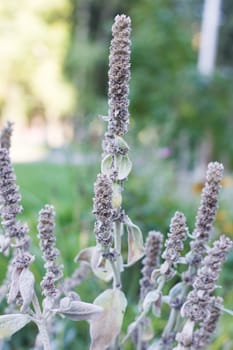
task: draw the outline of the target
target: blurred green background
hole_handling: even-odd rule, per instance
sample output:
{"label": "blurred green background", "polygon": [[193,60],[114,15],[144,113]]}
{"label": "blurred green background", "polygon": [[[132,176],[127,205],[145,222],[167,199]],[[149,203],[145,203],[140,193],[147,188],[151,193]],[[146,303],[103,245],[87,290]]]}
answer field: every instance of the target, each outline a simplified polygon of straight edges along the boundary
{"label": "blurred green background", "polygon": [[[105,126],[97,115],[107,115],[107,78],[109,45],[114,16],[119,13],[130,15],[132,20],[132,56],[130,94],[130,132],[126,138],[131,147],[130,156],[134,164],[133,171],[125,185],[124,198],[124,208],[133,221],[141,227],[145,238],[148,231],[152,229],[160,230],[166,235],[171,217],[177,209],[183,211],[188,219],[189,226],[192,231],[208,161],[217,160],[223,162],[226,170],[213,237],[225,233],[233,238],[233,179],[232,175],[233,163],[233,69],[233,4],[231,0],[222,0],[221,16],[215,69],[211,77],[204,77],[198,72],[197,65],[203,5],[202,0],[49,0],[9,0],[0,2],[0,121],[3,126],[7,119],[15,122],[12,144],[12,157],[23,198],[24,211],[23,216],[30,226],[36,260],[33,266],[38,285],[43,275],[43,265],[36,235],[37,213],[45,203],[53,203],[57,212],[57,244],[61,251],[66,277],[73,272],[76,266],[73,260],[79,250],[95,242],[93,232],[94,218],[92,214],[93,183],[100,169],[101,141]],[[87,322],[67,322],[60,336],[60,349],[88,349],[89,339]],[[137,299],[140,262],[123,275],[123,285],[130,302],[124,326],[135,317]],[[233,332],[231,316],[223,315],[211,350],[233,349]],[[230,255],[220,278],[224,288],[217,290],[224,297],[226,308],[233,304],[232,279],[233,254]],[[16,334],[9,343],[4,345],[4,350],[33,348],[33,338],[37,329],[30,327]],[[106,288],[106,284],[90,276],[77,290],[84,301],[91,301],[97,296],[97,292]],[[163,320],[154,320],[158,334],[164,324],[167,316],[165,308]],[[3,280],[7,261],[7,257],[0,257],[1,270],[0,276]],[[130,271],[132,278],[129,282],[126,276]],[[124,349],[132,349],[130,342]]]}

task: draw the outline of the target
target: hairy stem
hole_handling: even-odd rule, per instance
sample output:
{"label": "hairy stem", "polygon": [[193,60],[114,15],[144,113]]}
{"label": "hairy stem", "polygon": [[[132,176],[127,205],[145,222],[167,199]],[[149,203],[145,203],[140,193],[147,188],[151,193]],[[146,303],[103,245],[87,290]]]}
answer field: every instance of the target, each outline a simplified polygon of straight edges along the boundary
{"label": "hairy stem", "polygon": [[146,308],[138,317],[134,323],[130,328],[125,336],[122,341],[120,345],[122,346],[131,335],[133,332],[138,326],[143,319],[147,314],[149,310],[149,308]]}
{"label": "hairy stem", "polygon": [[168,321],[162,334],[162,338],[166,338],[170,334],[172,330],[176,319],[177,313],[177,311],[173,308],[172,308],[170,313]]}
{"label": "hairy stem", "polygon": [[46,320],[44,316],[42,314],[39,302],[37,297],[35,293],[34,294],[32,302],[36,315],[37,316],[35,322],[37,325],[41,339],[44,349],[45,350],[52,350],[50,342],[49,335],[47,329]]}
{"label": "hairy stem", "polygon": [[121,222],[117,221],[114,226],[114,242],[115,248],[118,254],[117,258],[116,259],[116,267],[118,279],[118,288],[121,288],[121,239],[123,226]]}
{"label": "hairy stem", "polygon": [[43,319],[42,322],[38,322],[37,320],[37,326],[39,331],[40,337],[41,335],[41,340],[43,344],[44,350],[52,350],[48,333],[46,323]]}
{"label": "hairy stem", "polygon": [[121,288],[121,280],[120,273],[117,267],[117,263],[114,261],[110,261],[111,266],[113,271],[113,287],[114,289],[119,288]]}

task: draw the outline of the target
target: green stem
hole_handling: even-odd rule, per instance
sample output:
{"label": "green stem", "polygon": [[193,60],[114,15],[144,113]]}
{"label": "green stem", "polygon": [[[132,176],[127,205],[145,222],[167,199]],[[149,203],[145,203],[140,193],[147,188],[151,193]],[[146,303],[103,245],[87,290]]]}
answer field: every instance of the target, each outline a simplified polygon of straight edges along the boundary
{"label": "green stem", "polygon": [[34,293],[32,300],[32,302],[35,312],[38,317],[41,317],[42,315],[42,314],[39,302],[36,294]]}
{"label": "green stem", "polygon": [[40,305],[37,297],[35,293],[34,294],[32,301],[33,306],[36,314],[35,322],[37,325],[41,339],[41,340],[43,344],[44,350],[52,350],[50,343],[49,334],[48,334],[46,321],[41,311]]}
{"label": "green stem", "polygon": [[171,332],[173,328],[174,324],[176,320],[177,312],[173,307],[170,312],[169,318],[164,330],[162,334],[162,338],[167,338]]}
{"label": "green stem", "polygon": [[48,333],[46,326],[46,323],[43,319],[41,322],[37,322],[37,326],[39,331],[39,335],[40,334],[44,349],[45,350],[52,350],[50,343],[50,341]]}
{"label": "green stem", "polygon": [[119,222],[115,222],[114,227],[114,247],[118,254],[116,258],[116,261],[110,261],[111,266],[113,271],[113,279],[114,289],[117,288],[121,288],[122,284],[121,283],[121,242],[122,224]]}
{"label": "green stem", "polygon": [[114,233],[114,242],[115,248],[119,253],[120,255],[121,253],[121,239],[123,227],[123,224],[121,222],[117,221],[115,222]]}
{"label": "green stem", "polygon": [[142,344],[142,339],[141,341],[142,333],[142,327],[140,323],[137,328],[137,343],[136,348],[137,346],[136,350],[141,350]]}
{"label": "green stem", "polygon": [[114,289],[121,288],[121,280],[120,273],[117,267],[117,263],[113,261],[110,261],[111,266],[113,271],[113,287]]}
{"label": "green stem", "polygon": [[118,272],[119,280],[119,289],[121,286],[121,273],[122,263],[121,258],[122,260],[121,253],[121,239],[123,227],[123,225],[121,222],[117,221],[114,226],[114,245],[117,252],[119,254],[116,259],[116,267]]}
{"label": "green stem", "polygon": [[150,307],[146,309],[141,313],[132,326],[128,331],[126,335],[123,339],[120,345],[122,346],[131,335],[136,328],[137,328],[139,324],[147,314],[150,308]]}
{"label": "green stem", "polygon": [[114,344],[111,346],[111,350],[119,350],[120,349],[119,344],[119,337],[118,335],[115,339]]}

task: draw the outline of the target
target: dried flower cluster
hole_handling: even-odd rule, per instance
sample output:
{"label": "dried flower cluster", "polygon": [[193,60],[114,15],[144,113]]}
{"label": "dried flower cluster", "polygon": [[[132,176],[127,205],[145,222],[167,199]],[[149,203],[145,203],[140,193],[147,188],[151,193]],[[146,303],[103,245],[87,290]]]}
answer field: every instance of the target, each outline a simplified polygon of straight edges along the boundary
{"label": "dried flower cluster", "polygon": [[163,258],[171,264],[177,262],[180,256],[180,252],[183,248],[183,242],[186,237],[187,230],[186,223],[186,219],[183,213],[177,211],[171,221],[170,228],[170,232],[168,233],[168,237],[165,243],[166,248],[162,256]]}
{"label": "dried flower cluster", "polygon": [[[181,315],[189,319],[193,324],[197,323],[201,323],[202,327],[202,333],[205,329],[209,330],[213,320],[213,315],[218,314],[213,310],[216,299],[213,295],[222,265],[226,257],[226,255],[232,247],[232,241],[228,238],[222,235],[218,240],[214,242],[214,246],[208,250],[208,255],[204,259],[197,273],[193,286],[193,290],[188,294],[187,299],[181,310]],[[178,341],[182,346],[191,346],[193,341],[193,337],[190,337],[188,341],[187,340],[186,330],[176,336]],[[196,344],[200,332],[196,331]],[[208,331],[207,335],[209,335]]]}
{"label": "dried flower cluster", "polygon": [[19,193],[19,189],[15,182],[16,178],[10,161],[8,149],[2,148],[4,149],[0,149],[0,190],[1,194],[2,206],[0,212],[2,220],[2,225],[5,231],[7,236],[11,238],[16,238],[21,241],[25,237],[27,232],[27,228],[21,222],[17,221],[17,215],[22,211],[22,207],[20,204],[21,196]]}
{"label": "dried flower cluster", "polygon": [[53,206],[47,205],[39,212],[38,232],[38,236],[40,241],[40,247],[43,254],[43,258],[45,262],[44,266],[46,270],[46,274],[41,282],[42,294],[50,299],[55,300],[58,294],[58,290],[56,287],[56,283],[63,275],[63,271],[62,273],[63,266],[56,263],[56,259],[59,254],[59,250],[55,247],[56,239],[54,234],[55,222],[55,212]]}
{"label": "dried flower cluster", "polygon": [[109,70],[108,75],[109,79],[108,88],[108,102],[109,106],[108,117],[108,128],[103,143],[104,154],[125,154],[129,151],[126,143],[119,137],[127,133],[129,121],[129,110],[128,112],[129,101],[128,97],[129,91],[130,69],[130,44],[131,22],[130,18],[124,15],[117,15],[115,18],[115,22],[112,27],[112,32],[113,38],[111,42],[109,60]]}
{"label": "dried flower cluster", "polygon": [[192,244],[192,250],[201,258],[201,254],[205,253],[205,245],[209,240],[214,221],[218,206],[218,196],[221,186],[221,182],[223,175],[223,165],[217,162],[209,163],[208,168],[206,175],[206,180],[204,188],[202,192],[202,197],[201,204],[198,210],[195,227],[193,234],[195,240]]}
{"label": "dried flower cluster", "polygon": [[124,15],[118,16],[115,17],[115,22],[112,28],[112,33],[113,37],[110,48],[109,65],[109,70],[108,74],[109,78],[109,89],[108,93],[109,99],[109,133],[121,136],[127,132],[129,120],[129,114],[128,109],[129,103],[128,96],[129,92],[130,66],[130,42],[131,22],[130,18]]}
{"label": "dried flower cluster", "polygon": [[[21,310],[24,311],[30,303],[33,296],[33,292],[34,278],[29,270],[29,266],[35,258],[29,253],[29,240],[28,232],[29,230],[27,224],[17,219],[17,215],[22,211],[22,207],[20,204],[21,196],[19,192],[19,189],[15,182],[16,178],[11,163],[9,155],[9,150],[5,148],[0,148],[0,193],[2,204],[0,212],[2,226],[5,232],[3,240],[2,249],[4,251],[12,244],[14,244],[16,248],[14,255],[9,264],[6,282],[10,286],[8,296],[8,303],[13,303],[17,305],[21,305]],[[1,136],[5,135],[5,131]],[[8,147],[10,143],[8,139]]]}
{"label": "dried flower cluster", "polygon": [[162,243],[163,237],[161,233],[156,231],[150,231],[148,234],[145,244],[145,256],[142,262],[143,267],[141,271],[142,275],[142,277],[139,283],[140,283],[140,299],[143,301],[147,293],[153,289],[154,285],[152,281],[151,280],[151,275],[153,271],[154,270],[159,267],[160,263],[160,256],[162,247]]}
{"label": "dried flower cluster", "polygon": [[0,148],[4,148],[8,150],[10,149],[11,145],[11,138],[13,130],[13,123],[12,123],[8,121],[5,127],[1,130],[0,137]]}
{"label": "dried flower cluster", "polygon": [[112,232],[113,224],[112,220],[113,216],[112,197],[112,183],[108,176],[104,174],[99,174],[96,181],[94,188],[95,192],[93,213],[95,214],[97,221],[96,220],[94,231],[96,236],[97,242],[105,246],[111,245],[112,241]]}
{"label": "dried flower cluster", "polygon": [[218,278],[222,263],[224,262],[226,254],[229,252],[232,247],[232,243],[230,239],[224,236],[221,236],[220,239],[214,242],[214,246],[209,250],[208,254],[204,259],[201,266],[198,270],[197,275],[194,281],[193,287],[194,289],[188,295],[187,300],[183,306],[182,313],[184,317],[188,317],[191,321],[198,322],[202,322],[206,319],[208,319],[209,312],[208,308],[210,303],[210,300],[216,287],[216,282]]}
{"label": "dried flower cluster", "polygon": [[221,314],[221,309],[218,307],[222,305],[223,299],[220,297],[212,297],[209,304],[209,316],[202,321],[199,328],[194,332],[193,337],[193,345],[194,350],[197,350],[202,349],[211,342],[211,338],[215,331],[217,326],[217,323]]}

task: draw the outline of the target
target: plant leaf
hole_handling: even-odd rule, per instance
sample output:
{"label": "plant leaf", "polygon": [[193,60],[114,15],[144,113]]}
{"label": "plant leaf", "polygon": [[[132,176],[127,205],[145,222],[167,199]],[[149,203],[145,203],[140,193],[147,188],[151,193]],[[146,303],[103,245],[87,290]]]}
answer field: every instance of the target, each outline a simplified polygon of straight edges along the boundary
{"label": "plant leaf", "polygon": [[112,155],[106,155],[103,159],[101,163],[101,172],[106,175],[110,175],[112,173],[113,167],[113,159]]}
{"label": "plant leaf", "polygon": [[11,281],[10,288],[7,300],[8,304],[9,304],[15,301],[15,297],[16,298],[19,291],[19,278],[22,271],[23,270],[16,267],[13,267],[13,269],[11,273]]}
{"label": "plant leaf", "polygon": [[[66,297],[61,300],[59,309],[52,311],[55,311],[74,321],[85,320],[93,320],[97,317],[103,312],[103,308],[99,306],[77,300],[70,300],[69,304],[67,301],[68,297]],[[63,302],[63,299],[67,299],[65,300]]]}
{"label": "plant leaf", "polygon": [[117,135],[115,139],[117,147],[121,148],[122,150],[127,152],[129,149],[129,147],[127,143],[122,137],[118,136]]}
{"label": "plant leaf", "polygon": [[143,302],[143,306],[142,304],[143,310],[149,310],[149,309],[153,302],[154,303],[160,300],[161,298],[161,293],[156,290],[155,290],[148,292]]}
{"label": "plant leaf", "polygon": [[91,258],[94,252],[95,248],[94,245],[93,247],[89,247],[82,250],[78,253],[74,260],[76,262],[81,261],[88,262],[86,263],[91,264]]}
{"label": "plant leaf", "polygon": [[126,215],[125,221],[124,221],[127,227],[128,235],[128,255],[127,266],[129,266],[133,265],[133,264],[144,256],[144,249],[143,238],[142,233],[140,229],[137,225],[133,224],[131,220]]}
{"label": "plant leaf", "polygon": [[90,324],[90,328],[91,342],[90,350],[105,350],[114,340],[120,332],[124,315],[125,310],[127,305],[127,301],[123,292],[118,289],[108,289],[101,294],[95,299],[94,304],[103,307],[104,311],[101,313],[99,317],[94,320],[91,320]]}
{"label": "plant leaf", "polygon": [[94,274],[99,278],[107,282],[111,280],[112,278],[112,269],[111,265],[108,260],[104,259],[101,252],[100,248],[97,246],[93,247],[89,247],[84,249],[79,252],[75,259],[75,262],[82,261],[83,261],[89,264]]}
{"label": "plant leaf", "polygon": [[11,314],[9,315],[1,315],[0,318],[0,339],[2,339],[6,337],[9,337],[15,333],[19,330],[23,328],[25,325],[31,321],[31,317],[29,315],[25,314]]}
{"label": "plant leaf", "polygon": [[20,311],[23,312],[27,309],[31,302],[34,294],[34,285],[35,279],[33,274],[28,268],[24,268],[26,269],[23,269],[19,277],[19,289],[21,296],[23,300],[23,304],[21,307]]}
{"label": "plant leaf", "polygon": [[112,268],[110,263],[107,259],[103,258],[102,253],[99,247],[95,247],[91,260],[91,267],[94,274],[99,278],[107,282],[111,280],[113,275]]}
{"label": "plant leaf", "polygon": [[132,168],[132,163],[128,156],[126,156],[118,155],[116,158],[116,165],[118,173],[118,177],[117,175],[118,180],[123,180],[128,177],[129,174]]}

